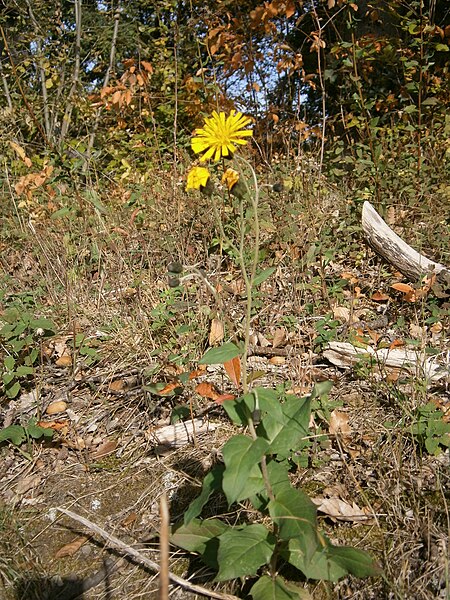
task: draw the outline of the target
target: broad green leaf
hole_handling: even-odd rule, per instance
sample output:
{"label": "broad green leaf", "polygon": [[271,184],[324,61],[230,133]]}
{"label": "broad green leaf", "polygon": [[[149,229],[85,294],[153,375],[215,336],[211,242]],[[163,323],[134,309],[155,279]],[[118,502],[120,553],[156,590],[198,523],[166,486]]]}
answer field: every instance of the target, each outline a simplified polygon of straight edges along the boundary
{"label": "broad green leaf", "polygon": [[275,548],[275,537],[261,524],[251,524],[238,529],[236,528],[230,529],[219,536],[218,562],[220,567],[219,572],[216,577],[216,581],[223,581],[239,577],[255,575],[259,567],[269,562]]}
{"label": "broad green leaf", "polygon": [[54,220],[61,218],[68,215],[72,213],[72,209],[68,207],[64,207],[52,213],[50,216],[51,219]]}
{"label": "broad green leaf", "polygon": [[286,457],[294,450],[298,449],[302,440],[308,436],[309,431],[310,409],[310,402],[309,398],[304,398],[290,397],[279,409],[269,412],[262,420],[257,429],[257,433],[269,441],[269,445],[268,452],[279,456]]}
{"label": "broad green leaf", "polygon": [[262,283],[267,279],[275,272],[277,267],[270,267],[263,270],[256,275],[253,281],[253,285],[256,287]]}
{"label": "broad green leaf", "polygon": [[311,596],[307,590],[285,580],[279,576],[272,578],[266,575],[261,577],[253,586],[250,591],[250,594],[254,600],[311,600]]}
{"label": "broad green leaf", "polygon": [[54,431],[50,428],[44,428],[34,424],[30,424],[25,428],[28,435],[35,439],[38,439],[42,437],[48,438],[52,438]]}
{"label": "broad green leaf", "polygon": [[268,445],[266,440],[259,438],[255,440],[243,435],[236,435],[229,440],[223,448],[223,456],[226,469],[223,475],[223,490],[227,498],[228,504],[245,499],[264,489],[264,484],[259,464],[262,457]]}
{"label": "broad green leaf", "polygon": [[224,467],[223,465],[217,465],[207,474],[203,481],[202,489],[200,495],[192,501],[184,515],[184,525],[188,525],[192,520],[200,515],[203,508],[209,499],[213,491],[222,489],[222,482]]}
{"label": "broad green leaf", "polygon": [[232,342],[228,342],[219,347],[209,349],[202,358],[199,362],[199,364],[223,364],[241,354],[241,350]]}
{"label": "broad green leaf", "polygon": [[281,539],[287,540],[299,536],[308,536],[313,538],[317,537],[310,532],[316,532],[317,522],[317,508],[307,495],[300,490],[292,488],[283,491],[276,496],[274,500],[269,503],[268,507],[270,515],[279,528],[279,535]]}
{"label": "broad green leaf", "polygon": [[13,371],[15,366],[15,362],[16,362],[13,356],[6,356],[4,359],[4,365],[7,370],[12,371]]}
{"label": "broad green leaf", "polygon": [[314,546],[301,537],[289,540],[287,549],[282,552],[283,557],[292,565],[299,569],[308,579],[320,579],[330,581],[336,581],[347,574],[347,569],[336,562],[329,555],[329,547],[327,543]]}
{"label": "broad green leaf", "polygon": [[233,423],[237,425],[247,426],[249,418],[253,413],[255,406],[255,399],[253,394],[249,393],[242,396],[234,400],[227,400],[223,402],[223,406],[228,416]]}
{"label": "broad green leaf", "polygon": [[332,560],[343,568],[349,573],[360,578],[380,575],[381,571],[380,567],[375,562],[369,554],[357,548],[336,546],[330,546],[328,553]]}
{"label": "broad green leaf", "polygon": [[34,329],[42,329],[48,332],[54,332],[55,328],[55,327],[54,323],[50,320],[45,318],[40,318],[38,319],[33,319],[30,324],[30,326]]}
{"label": "broad green leaf", "polygon": [[[289,466],[287,461],[279,462],[270,459],[267,463],[267,471],[273,494],[276,496],[288,490],[292,489],[292,485],[289,478]],[[265,511],[269,500],[266,490],[265,489],[254,496],[250,498],[250,500],[255,509],[261,511]]]}
{"label": "broad green leaf", "polygon": [[22,366],[18,366],[15,372],[17,376],[25,376],[33,374],[36,371],[33,367],[21,365]]}
{"label": "broad green leaf", "polygon": [[0,431],[0,443],[7,440],[11,441],[14,445],[18,446],[22,444],[27,438],[25,432],[24,427],[17,425],[11,425],[1,430]]}
{"label": "broad green leaf", "polygon": [[328,380],[326,381],[319,382],[314,385],[313,389],[309,398],[311,400],[315,398],[324,396],[328,395],[328,394],[333,386],[333,382]]}
{"label": "broad green leaf", "polygon": [[187,525],[180,523],[174,526],[170,538],[170,542],[188,551],[203,554],[205,550],[208,541],[226,532],[230,527],[218,519],[210,519],[204,520],[194,519]]}
{"label": "broad green leaf", "polygon": [[8,386],[5,386],[5,392],[7,397],[10,398],[14,398],[19,394],[21,387],[19,382],[15,381],[12,385]]}

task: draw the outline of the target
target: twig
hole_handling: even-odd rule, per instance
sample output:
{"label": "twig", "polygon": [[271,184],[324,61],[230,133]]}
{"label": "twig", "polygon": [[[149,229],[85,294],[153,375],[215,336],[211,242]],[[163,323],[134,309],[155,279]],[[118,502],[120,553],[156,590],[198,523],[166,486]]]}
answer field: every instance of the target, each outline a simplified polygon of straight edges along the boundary
{"label": "twig", "polygon": [[[85,526],[102,537],[107,542],[110,547],[113,547],[132,557],[138,562],[145,566],[155,573],[159,573],[159,565],[144,556],[134,548],[126,544],[116,537],[108,533],[97,525],[85,518],[67,509],[56,507],[57,510]],[[171,582],[178,585],[184,589],[204,596],[221,600],[239,600],[236,596],[213,591],[201,586],[193,584],[186,580],[170,572],[168,574]]]}
{"label": "twig", "polygon": [[169,596],[169,512],[166,493],[162,493],[160,500],[160,562],[159,585],[159,600],[168,600]]}

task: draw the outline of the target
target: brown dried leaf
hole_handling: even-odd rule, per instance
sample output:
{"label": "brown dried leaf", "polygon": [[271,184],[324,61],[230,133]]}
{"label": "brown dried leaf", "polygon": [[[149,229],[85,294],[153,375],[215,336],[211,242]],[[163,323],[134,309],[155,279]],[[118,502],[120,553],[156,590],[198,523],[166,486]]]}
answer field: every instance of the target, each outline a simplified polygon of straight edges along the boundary
{"label": "brown dried leaf", "polygon": [[322,498],[313,500],[317,507],[317,510],[329,516],[333,519],[344,521],[355,522],[365,521],[371,518],[371,515],[368,509],[361,509],[354,503],[351,505],[347,502],[337,497],[330,498]]}
{"label": "brown dried leaf", "polygon": [[284,344],[284,343],[286,339],[286,332],[285,328],[277,328],[274,333],[272,343],[272,347],[274,348],[279,347]]}
{"label": "brown dried leaf", "polygon": [[94,460],[108,455],[112,453],[116,450],[118,443],[116,440],[106,440],[102,442],[92,454],[91,456]]}
{"label": "brown dried leaf", "polygon": [[241,379],[241,365],[240,358],[238,356],[224,363],[224,367],[227,374],[236,387],[239,388]]}
{"label": "brown dried leaf", "polygon": [[57,401],[50,403],[46,410],[46,414],[51,415],[60,413],[65,411],[67,407],[67,403],[63,401]]}
{"label": "brown dried leaf", "polygon": [[348,423],[349,419],[349,415],[336,409],[330,414],[329,429],[329,434],[335,434],[339,433],[345,437],[351,435],[352,430]]}
{"label": "brown dried leaf", "polygon": [[72,365],[72,358],[69,354],[64,354],[58,358],[55,362],[55,365],[59,367],[68,367]]}
{"label": "brown dried leaf", "polygon": [[209,336],[209,345],[212,346],[216,343],[221,342],[224,337],[224,326],[222,322],[218,319],[214,318],[211,322],[211,326]]}
{"label": "brown dried leaf", "polygon": [[55,559],[59,559],[65,557],[71,557],[89,540],[89,536],[79,536],[73,540],[69,543],[61,547],[55,554]]}

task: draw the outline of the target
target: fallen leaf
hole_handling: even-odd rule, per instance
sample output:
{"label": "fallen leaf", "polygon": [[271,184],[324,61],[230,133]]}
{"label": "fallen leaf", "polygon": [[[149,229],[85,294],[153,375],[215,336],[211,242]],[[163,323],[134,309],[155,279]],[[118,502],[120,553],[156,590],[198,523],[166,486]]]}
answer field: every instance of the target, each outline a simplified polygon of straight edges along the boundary
{"label": "fallen leaf", "polygon": [[100,444],[94,452],[92,452],[91,456],[94,460],[108,455],[112,453],[116,450],[118,443],[116,440],[106,440]]}
{"label": "fallen leaf", "polygon": [[350,319],[350,310],[348,307],[342,306],[336,306],[332,308],[333,312],[334,318],[338,320],[342,323],[348,323]]}
{"label": "fallen leaf", "polygon": [[222,322],[218,319],[214,318],[211,322],[211,326],[209,336],[209,345],[212,346],[216,343],[221,342],[224,337],[224,326]]}
{"label": "fallen leaf", "polygon": [[22,495],[28,492],[32,489],[38,487],[42,479],[40,475],[36,474],[25,477],[19,481],[15,489],[16,495]]}
{"label": "fallen leaf", "polygon": [[189,373],[189,379],[190,381],[205,374],[206,369],[206,365],[200,365],[199,368]]}
{"label": "fallen leaf", "polygon": [[212,383],[203,382],[205,383],[201,383],[196,386],[195,390],[200,396],[208,398],[214,400],[216,400],[220,395],[215,388]]}
{"label": "fallen leaf", "polygon": [[318,498],[313,500],[317,507],[317,510],[329,516],[334,520],[337,520],[353,522],[365,521],[371,518],[371,515],[368,509],[360,509],[355,503],[351,504],[337,497],[333,497],[331,498]]}
{"label": "fallen leaf", "polygon": [[229,400],[235,400],[236,397],[234,395],[230,394],[222,394],[216,397],[214,401],[218,404],[223,404],[224,401]]}
{"label": "fallen leaf", "polygon": [[61,547],[55,554],[55,559],[59,559],[65,557],[71,557],[89,540],[89,536],[79,536],[73,540],[69,543]]}
{"label": "fallen leaf", "polygon": [[280,365],[285,363],[286,362],[286,358],[283,356],[274,356],[270,358],[268,362],[271,364],[276,365]]}
{"label": "fallen leaf", "polygon": [[272,347],[275,348],[279,347],[284,344],[284,343],[286,339],[286,330],[283,328],[277,328],[274,333],[272,343]]}
{"label": "fallen leaf", "polygon": [[63,401],[57,401],[50,403],[46,410],[46,414],[51,415],[63,412],[65,411],[67,407],[67,403]]}
{"label": "fallen leaf", "polygon": [[351,434],[352,430],[348,423],[349,421],[349,417],[348,413],[345,413],[336,409],[330,414],[329,427],[329,434],[335,434],[339,433],[346,437],[347,437]]}
{"label": "fallen leaf", "polygon": [[380,291],[376,291],[371,297],[372,300],[376,302],[385,302],[390,300],[390,296]]}
{"label": "fallen leaf", "polygon": [[241,366],[240,357],[238,356],[224,363],[224,368],[227,374],[236,387],[239,388],[241,379]]}
{"label": "fallen leaf", "polygon": [[158,392],[159,395],[165,395],[170,393],[181,386],[179,382],[171,382],[173,383],[169,383],[160,390]]}
{"label": "fallen leaf", "polygon": [[128,516],[123,519],[120,523],[121,526],[127,528],[131,525],[136,521],[138,517],[137,513],[133,511]]}
{"label": "fallen leaf", "polygon": [[396,222],[396,211],[394,206],[390,206],[387,210],[386,215],[386,223],[390,225],[394,225]]}
{"label": "fallen leaf", "polygon": [[110,383],[109,388],[112,391],[120,391],[124,389],[125,385],[125,381],[122,379],[117,379],[119,380],[115,380]]}
{"label": "fallen leaf", "polygon": [[427,328],[428,327],[424,326],[423,327],[414,323],[411,323],[409,327],[409,331],[412,338],[421,340],[425,340],[427,336]]}
{"label": "fallen leaf", "polygon": [[59,367],[68,367],[72,365],[72,357],[68,354],[64,354],[58,358],[55,362],[55,365]]}
{"label": "fallen leaf", "polygon": [[342,272],[340,275],[341,278],[349,281],[349,283],[354,284],[356,284],[358,281],[358,277],[356,277],[353,273],[349,272]]}

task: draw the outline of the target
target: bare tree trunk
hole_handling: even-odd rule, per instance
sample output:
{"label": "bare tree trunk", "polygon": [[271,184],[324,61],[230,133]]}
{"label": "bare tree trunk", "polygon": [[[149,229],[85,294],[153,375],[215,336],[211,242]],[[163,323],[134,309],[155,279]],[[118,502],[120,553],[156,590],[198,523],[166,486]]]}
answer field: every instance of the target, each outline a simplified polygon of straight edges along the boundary
{"label": "bare tree trunk", "polygon": [[431,272],[438,274],[449,270],[443,265],[435,262],[418,253],[398,236],[385,222],[370,203],[366,201],[363,206],[362,217],[362,227],[365,235],[368,241],[375,251],[412,281],[417,281],[424,275]]}
{"label": "bare tree trunk", "polygon": [[0,61],[0,76],[2,80],[2,83],[5,94],[5,96],[9,110],[12,111],[13,109],[12,99],[11,96],[8,84],[7,79],[3,70],[3,68],[1,60]]}
{"label": "bare tree trunk", "polygon": [[[116,50],[117,36],[118,38],[119,23],[121,8],[120,1],[114,15],[114,26],[111,44],[109,63],[108,67],[106,71],[103,83],[103,88],[107,87],[111,73],[114,68]],[[94,123],[90,134],[86,153],[87,157],[87,160],[83,166],[83,172],[86,172],[88,166],[88,162],[91,155],[94,144],[96,134],[100,121],[102,111],[100,106],[96,111]]]}
{"label": "bare tree trunk", "polygon": [[75,10],[76,35],[75,48],[75,62],[72,80],[72,84],[68,96],[65,112],[61,126],[61,129],[59,143],[61,146],[67,134],[70,125],[72,112],[74,105],[74,96],[79,84],[80,70],[81,42],[81,9],[82,0],[74,0]]}
{"label": "bare tree trunk", "polygon": [[31,6],[29,0],[26,0],[26,2],[30,18],[32,22],[37,35],[36,42],[37,47],[36,60],[36,68],[41,86],[42,100],[43,104],[44,124],[45,132],[48,139],[50,139],[51,130],[50,127],[50,122],[48,98],[46,80],[45,69],[42,62],[42,43],[39,30],[39,26]]}

